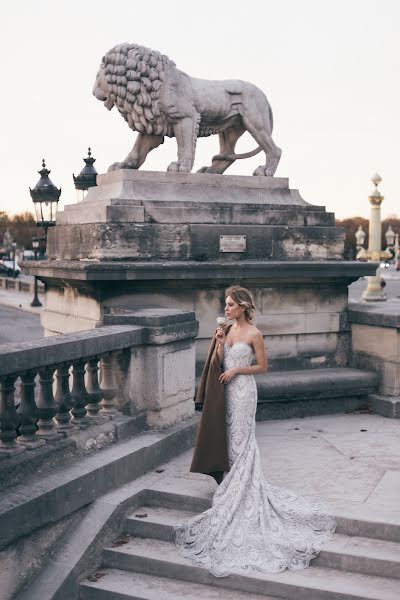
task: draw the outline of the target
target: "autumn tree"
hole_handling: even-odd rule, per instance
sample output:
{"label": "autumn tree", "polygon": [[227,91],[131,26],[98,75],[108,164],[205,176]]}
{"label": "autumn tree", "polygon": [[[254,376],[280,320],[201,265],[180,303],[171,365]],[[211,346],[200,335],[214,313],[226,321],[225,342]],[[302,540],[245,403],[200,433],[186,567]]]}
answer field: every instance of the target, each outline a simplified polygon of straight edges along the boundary
{"label": "autumn tree", "polygon": [[43,235],[43,231],[37,227],[35,218],[31,212],[27,211],[19,213],[13,216],[10,215],[4,211],[0,211],[0,246],[3,239],[4,234],[8,229],[13,239],[17,242],[17,248],[32,249],[32,236],[39,236]]}

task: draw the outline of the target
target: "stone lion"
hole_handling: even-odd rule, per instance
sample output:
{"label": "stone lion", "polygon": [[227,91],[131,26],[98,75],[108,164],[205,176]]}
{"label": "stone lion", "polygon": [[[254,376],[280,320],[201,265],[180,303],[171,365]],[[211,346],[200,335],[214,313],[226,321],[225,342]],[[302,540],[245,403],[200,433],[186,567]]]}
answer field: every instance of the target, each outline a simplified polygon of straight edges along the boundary
{"label": "stone lion", "polygon": [[[164,136],[176,137],[178,160],[169,164],[168,171],[177,172],[191,172],[194,162],[197,138],[219,133],[220,153],[212,158],[211,166],[202,168],[199,172],[222,174],[236,159],[250,157],[263,150],[266,156],[266,162],[255,170],[253,175],[273,176],[280,160],[281,150],[275,144],[271,137],[273,122],[271,108],[264,93],[253,84],[238,80],[216,81],[193,78],[179,70],[169,58],[154,50],[136,44],[124,43],[114,47],[104,56],[96,78],[93,93],[110,110],[115,106],[131,128],[139,133],[134,145],[124,161],[111,165],[108,170],[123,169],[138,169],[144,162],[149,152],[164,142]],[[259,145],[253,152],[234,154],[236,142],[245,131],[249,132]]]}

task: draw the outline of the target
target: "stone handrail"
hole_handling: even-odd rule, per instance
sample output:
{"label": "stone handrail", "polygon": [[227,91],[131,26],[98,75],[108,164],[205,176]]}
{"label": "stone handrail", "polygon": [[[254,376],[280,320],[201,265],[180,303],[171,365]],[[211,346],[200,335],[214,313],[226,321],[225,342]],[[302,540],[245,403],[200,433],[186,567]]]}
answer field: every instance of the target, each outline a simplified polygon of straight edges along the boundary
{"label": "stone handrail", "polygon": [[[0,277],[0,288],[14,290],[20,292],[34,293],[34,282],[25,281],[12,278],[8,278]],[[40,282],[38,282],[38,293],[44,293],[44,285]]]}
{"label": "stone handrail", "polygon": [[[189,360],[193,362],[193,376],[186,385],[185,401],[193,391],[189,389],[194,381],[194,363],[193,342],[198,326],[193,313],[169,310],[146,309],[134,312],[124,311],[123,323],[106,325],[96,329],[21,343],[7,344],[0,347],[0,456],[10,457],[64,437],[72,432],[113,418],[118,412],[114,402],[117,392],[115,377],[117,368],[116,354],[130,349],[129,369],[137,376],[126,379],[136,395],[139,389],[145,390],[133,380],[143,379],[142,369],[147,372],[151,366],[157,369],[157,356],[162,361],[166,350],[172,356],[175,352],[182,353],[182,343],[186,343],[184,349],[190,353]],[[157,398],[158,406],[145,406],[142,401],[141,409],[160,412],[163,408],[163,382],[152,392]],[[142,356],[137,353],[145,346],[164,346],[168,349],[151,354],[143,348]],[[181,402],[179,391],[167,397],[167,405]],[[15,384],[18,379],[20,386],[20,404],[15,396]],[[119,317],[110,315],[110,321]],[[141,365],[135,370],[135,361]],[[152,362],[146,365],[146,358]]]}

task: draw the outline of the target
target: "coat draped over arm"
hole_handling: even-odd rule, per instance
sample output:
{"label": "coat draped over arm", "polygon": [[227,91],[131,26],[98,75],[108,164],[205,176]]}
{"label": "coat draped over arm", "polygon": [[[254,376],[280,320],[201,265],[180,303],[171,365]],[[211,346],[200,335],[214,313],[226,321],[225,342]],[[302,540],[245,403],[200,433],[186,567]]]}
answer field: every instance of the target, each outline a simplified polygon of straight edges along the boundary
{"label": "coat draped over arm", "polygon": [[197,434],[190,472],[209,474],[220,471],[228,473],[229,467],[225,418],[225,386],[219,380],[222,370],[217,350],[218,346],[217,340],[214,334],[200,380],[196,398],[196,404],[202,404],[203,408]]}

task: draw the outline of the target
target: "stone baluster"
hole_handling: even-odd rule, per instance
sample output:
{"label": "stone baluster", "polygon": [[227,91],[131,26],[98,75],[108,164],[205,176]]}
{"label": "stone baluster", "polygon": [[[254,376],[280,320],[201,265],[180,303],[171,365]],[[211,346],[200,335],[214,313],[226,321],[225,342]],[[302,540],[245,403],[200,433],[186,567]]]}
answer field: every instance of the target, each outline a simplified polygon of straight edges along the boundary
{"label": "stone baluster", "polygon": [[102,356],[101,361],[101,369],[102,375],[101,388],[103,396],[103,400],[101,402],[101,407],[100,414],[109,417],[111,420],[118,412],[114,405],[114,399],[117,393],[117,388],[114,375],[114,358],[112,353],[109,353]]}
{"label": "stone baluster", "polygon": [[66,436],[77,430],[71,421],[71,416],[70,412],[73,407],[73,402],[71,396],[69,385],[69,364],[64,364],[59,366],[56,372],[56,388],[55,399],[58,409],[55,419],[57,423],[57,428],[59,432]]}
{"label": "stone baluster", "polygon": [[15,376],[2,378],[0,382],[0,456],[4,456],[8,457],[16,455],[25,451],[23,446],[17,445],[16,440],[17,436],[16,429],[19,423],[19,418],[15,408],[14,395],[14,390]]}
{"label": "stone baluster", "polygon": [[85,386],[85,360],[80,360],[73,363],[73,385],[71,395],[73,406],[71,411],[73,424],[76,424],[79,428],[84,429],[89,425],[89,420],[87,416],[87,412],[85,407],[88,403],[89,399]]}
{"label": "stone baluster", "polygon": [[99,414],[100,408],[100,402],[103,397],[103,392],[99,384],[99,371],[98,358],[94,358],[89,360],[86,366],[87,376],[87,383],[86,387],[89,398],[89,401],[86,408],[90,422],[96,423],[100,423],[105,420],[103,416]]}
{"label": "stone baluster", "polygon": [[31,371],[21,374],[21,386],[20,390],[21,400],[18,410],[21,422],[20,427],[20,435],[17,439],[17,443],[27,448],[25,449],[34,449],[43,445],[46,443],[45,439],[39,438],[36,434],[36,422],[38,417],[35,399],[35,372]]}
{"label": "stone baluster", "polygon": [[55,422],[53,419],[55,416],[58,408],[53,395],[54,367],[46,367],[39,371],[40,394],[37,404],[37,414],[39,418],[37,424],[38,428],[36,435],[47,440],[55,440],[62,437],[57,431]]}

